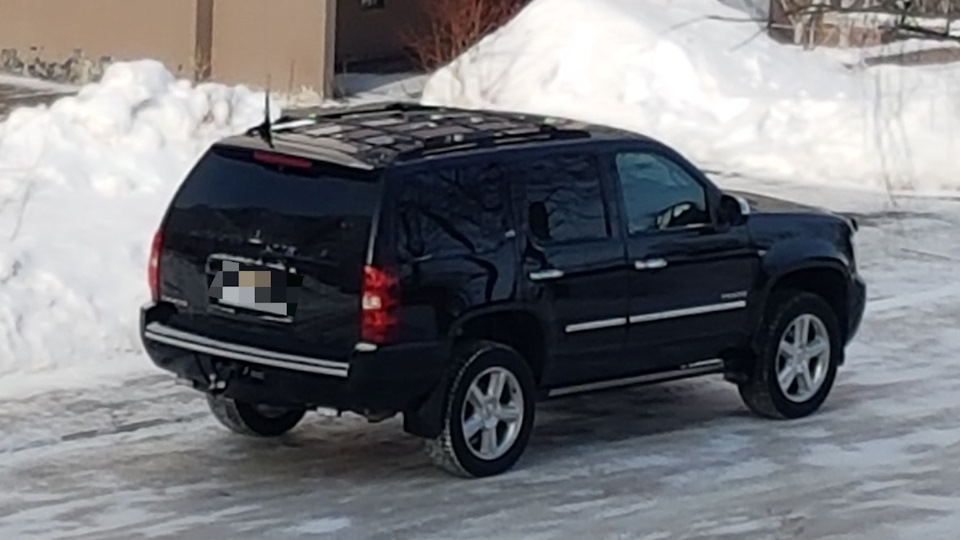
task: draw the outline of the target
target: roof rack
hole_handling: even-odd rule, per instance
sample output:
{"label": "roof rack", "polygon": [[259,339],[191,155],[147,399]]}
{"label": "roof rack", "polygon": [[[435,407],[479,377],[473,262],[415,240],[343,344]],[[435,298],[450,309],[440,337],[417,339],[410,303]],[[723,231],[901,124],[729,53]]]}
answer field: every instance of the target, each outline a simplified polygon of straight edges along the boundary
{"label": "roof rack", "polygon": [[376,164],[396,160],[407,160],[450,151],[542,140],[559,140],[591,138],[587,125],[568,120],[516,113],[438,107],[406,102],[380,102],[356,106],[305,109],[285,115],[274,123],[272,131],[274,141],[305,150],[314,149],[340,153],[353,160]]}
{"label": "roof rack", "polygon": [[421,147],[401,152],[396,158],[401,159],[413,159],[428,155],[474,147],[484,148],[504,144],[518,143],[539,140],[562,140],[588,138],[592,135],[588,132],[583,130],[569,129],[560,129],[548,124],[533,127],[508,130],[500,132],[475,131],[470,133],[434,136],[424,139]]}
{"label": "roof rack", "polygon": [[291,120],[308,119],[333,119],[349,115],[375,113],[402,112],[432,110],[440,109],[438,107],[423,105],[415,102],[397,101],[379,101],[370,103],[323,107],[319,106],[297,109],[284,114],[284,118]]}

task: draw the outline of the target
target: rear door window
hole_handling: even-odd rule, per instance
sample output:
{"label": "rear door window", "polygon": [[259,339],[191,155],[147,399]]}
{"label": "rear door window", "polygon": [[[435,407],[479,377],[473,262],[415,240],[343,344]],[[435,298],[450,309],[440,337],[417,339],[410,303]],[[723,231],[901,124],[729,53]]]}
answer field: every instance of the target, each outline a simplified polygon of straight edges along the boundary
{"label": "rear door window", "polygon": [[516,164],[514,170],[524,181],[527,207],[526,212],[528,233],[542,244],[549,244],[598,240],[611,237],[611,229],[605,205],[600,170],[597,157],[591,154],[562,154],[547,156]]}

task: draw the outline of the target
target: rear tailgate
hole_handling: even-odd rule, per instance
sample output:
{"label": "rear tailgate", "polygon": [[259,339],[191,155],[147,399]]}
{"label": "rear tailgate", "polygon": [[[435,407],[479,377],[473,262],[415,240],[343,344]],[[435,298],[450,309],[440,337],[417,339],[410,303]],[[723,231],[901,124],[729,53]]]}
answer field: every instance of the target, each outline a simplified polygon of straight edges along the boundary
{"label": "rear tailgate", "polygon": [[160,300],[172,303],[178,311],[165,323],[172,327],[216,339],[292,354],[346,358],[359,340],[362,277],[371,236],[371,225],[379,203],[380,183],[375,173],[241,149],[217,146],[210,150],[193,169],[175,197],[162,228],[162,248],[159,265]]}

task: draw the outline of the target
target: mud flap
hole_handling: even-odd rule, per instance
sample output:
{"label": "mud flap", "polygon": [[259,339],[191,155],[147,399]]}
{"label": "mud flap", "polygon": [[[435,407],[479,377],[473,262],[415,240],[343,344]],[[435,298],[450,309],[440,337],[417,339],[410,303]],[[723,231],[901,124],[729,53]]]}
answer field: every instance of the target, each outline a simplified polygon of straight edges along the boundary
{"label": "mud flap", "polygon": [[415,436],[432,439],[438,437],[443,430],[444,413],[446,404],[446,398],[450,383],[448,374],[444,374],[440,382],[420,405],[417,409],[403,412],[403,427],[405,432]]}
{"label": "mud flap", "polygon": [[723,377],[725,381],[736,384],[740,384],[748,382],[752,378],[755,371],[755,366],[758,356],[756,339],[751,339],[750,344],[741,348],[729,350],[720,355],[723,362]]}

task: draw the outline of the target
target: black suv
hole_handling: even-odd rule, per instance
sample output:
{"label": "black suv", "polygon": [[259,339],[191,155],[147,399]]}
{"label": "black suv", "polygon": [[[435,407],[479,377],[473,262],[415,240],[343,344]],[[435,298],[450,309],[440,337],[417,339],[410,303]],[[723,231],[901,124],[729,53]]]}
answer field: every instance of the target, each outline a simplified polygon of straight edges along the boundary
{"label": "black suv", "polygon": [[232,430],[254,436],[277,436],[293,428],[309,409],[352,411],[376,422],[402,413],[405,432],[426,438],[429,456],[447,471],[464,476],[490,476],[512,468],[529,442],[538,400],[577,392],[718,373],[737,385],[747,407],[765,417],[794,418],[812,414],[825,400],[864,311],[865,286],[857,271],[853,246],[854,220],[774,199],[722,192],[679,153],[650,138],[601,126],[538,116],[393,103],[290,115],[212,145],[181,184],[154,239],[148,273],[153,301],[141,310],[141,338],[153,362],[206,394],[215,417]]}

